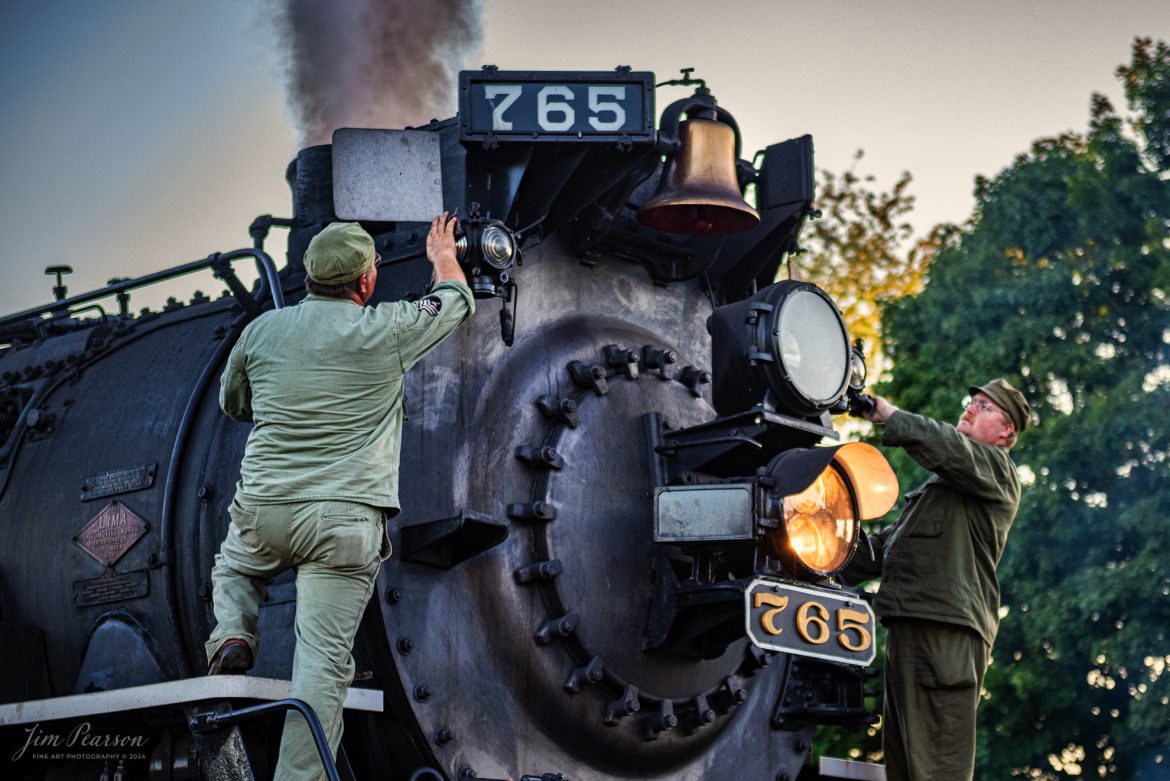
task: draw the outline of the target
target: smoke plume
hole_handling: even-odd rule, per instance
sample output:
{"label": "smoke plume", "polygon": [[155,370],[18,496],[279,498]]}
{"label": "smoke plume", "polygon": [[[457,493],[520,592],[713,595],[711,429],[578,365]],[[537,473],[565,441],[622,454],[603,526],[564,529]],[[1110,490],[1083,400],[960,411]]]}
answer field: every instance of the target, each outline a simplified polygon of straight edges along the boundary
{"label": "smoke plume", "polygon": [[297,122],[301,147],[330,142],[333,130],[343,127],[403,128],[454,115],[458,71],[478,56],[482,42],[482,0],[283,0],[275,17],[288,57],[286,64],[289,104]]}

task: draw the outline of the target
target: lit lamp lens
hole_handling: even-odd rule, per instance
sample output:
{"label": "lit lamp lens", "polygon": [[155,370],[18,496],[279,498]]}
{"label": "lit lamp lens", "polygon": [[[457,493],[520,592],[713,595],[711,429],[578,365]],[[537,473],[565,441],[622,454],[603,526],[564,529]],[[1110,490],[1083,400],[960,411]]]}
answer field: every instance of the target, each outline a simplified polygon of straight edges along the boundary
{"label": "lit lamp lens", "polygon": [[818,574],[831,574],[845,565],[852,551],[857,534],[858,523],[850,490],[840,474],[830,466],[810,486],[799,494],[783,498],[784,520],[789,546],[801,563]]}

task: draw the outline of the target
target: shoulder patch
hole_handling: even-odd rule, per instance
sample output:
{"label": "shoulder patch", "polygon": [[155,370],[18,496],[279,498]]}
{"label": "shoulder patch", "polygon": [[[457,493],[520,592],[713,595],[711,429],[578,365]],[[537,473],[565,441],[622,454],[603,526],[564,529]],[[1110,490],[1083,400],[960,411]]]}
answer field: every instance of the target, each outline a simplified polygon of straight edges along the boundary
{"label": "shoulder patch", "polygon": [[438,315],[442,308],[442,300],[438,297],[431,294],[420,299],[416,303],[417,309],[421,312],[425,312],[432,316]]}

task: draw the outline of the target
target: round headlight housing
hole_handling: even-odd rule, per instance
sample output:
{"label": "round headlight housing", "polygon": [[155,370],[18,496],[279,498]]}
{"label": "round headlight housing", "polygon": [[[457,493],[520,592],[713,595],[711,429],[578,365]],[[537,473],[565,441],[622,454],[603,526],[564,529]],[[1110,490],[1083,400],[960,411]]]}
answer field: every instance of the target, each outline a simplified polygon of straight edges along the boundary
{"label": "round headlight housing", "polygon": [[767,287],[748,299],[717,309],[707,324],[711,333],[714,374],[714,404],[720,414],[729,415],[770,401],[779,410],[806,417],[818,415],[832,408],[845,394],[853,369],[849,336],[841,313],[826,293],[813,284],[786,280]]}
{"label": "round headlight housing", "polygon": [[457,259],[463,264],[474,269],[482,265],[491,270],[498,271],[509,269],[516,264],[517,254],[515,240],[511,232],[498,220],[473,218],[461,223],[456,231],[455,242]]}
{"label": "round headlight housing", "polygon": [[511,233],[505,228],[497,224],[489,224],[484,227],[480,241],[483,260],[494,269],[501,270],[509,268],[514,265],[515,253],[515,245]]}
{"label": "round headlight housing", "polygon": [[844,392],[850,371],[849,342],[842,318],[832,301],[818,288],[794,289],[782,302],[778,318],[778,334],[775,329],[771,335],[778,345],[780,379],[788,386],[788,390],[810,406],[822,409],[833,405]]}
{"label": "round headlight housing", "polygon": [[809,580],[817,580],[832,576],[847,565],[855,552],[860,536],[860,522],[882,516],[892,508],[899,494],[897,477],[878,449],[866,443],[852,442],[830,447],[798,448],[783,452],[771,461],[766,469],[770,487],[767,516],[769,523],[760,538],[765,553],[782,563],[791,574]]}
{"label": "round headlight housing", "polygon": [[787,548],[781,558],[792,557],[811,574],[820,577],[832,575],[847,564],[854,551],[858,537],[859,521],[849,483],[834,467],[828,467],[813,483],[800,493],[783,499],[783,541],[777,540],[779,544]]}
{"label": "round headlight housing", "polygon": [[509,269],[520,264],[520,251],[513,233],[500,221],[475,215],[459,223],[455,233],[455,247],[457,259],[466,272],[474,296],[480,299],[498,296],[510,302],[511,278]]}

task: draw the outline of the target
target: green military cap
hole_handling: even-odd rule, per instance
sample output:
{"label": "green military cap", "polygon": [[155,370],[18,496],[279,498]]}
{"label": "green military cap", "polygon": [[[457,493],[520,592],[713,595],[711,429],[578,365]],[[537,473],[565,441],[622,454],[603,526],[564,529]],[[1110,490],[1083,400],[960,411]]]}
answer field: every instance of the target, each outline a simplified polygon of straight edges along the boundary
{"label": "green military cap", "polygon": [[997,378],[990,381],[983,386],[971,386],[968,391],[972,396],[977,393],[982,393],[1006,412],[1017,433],[1023,431],[1027,426],[1031,412],[1030,406],[1022,393],[1002,378]]}
{"label": "green military cap", "polygon": [[333,222],[311,239],[304,256],[305,269],[312,280],[322,285],[341,285],[356,279],[368,269],[375,259],[376,253],[372,237],[356,222]]}

